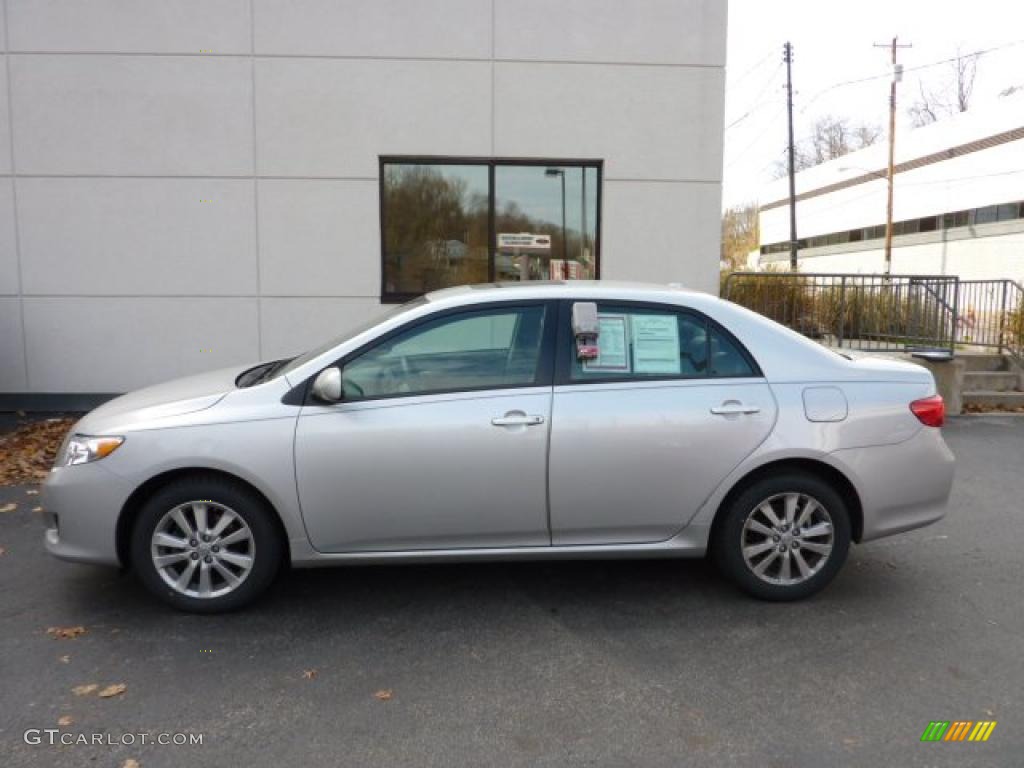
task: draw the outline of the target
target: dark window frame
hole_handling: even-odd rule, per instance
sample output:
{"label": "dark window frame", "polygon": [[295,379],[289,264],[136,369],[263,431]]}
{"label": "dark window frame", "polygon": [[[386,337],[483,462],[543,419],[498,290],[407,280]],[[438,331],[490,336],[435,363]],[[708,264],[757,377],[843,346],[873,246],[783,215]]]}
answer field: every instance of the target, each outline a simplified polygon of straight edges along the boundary
{"label": "dark window frame", "polygon": [[[731,332],[709,316],[693,308],[682,305],[632,300],[620,300],[607,297],[587,298],[582,296],[569,299],[561,299],[557,320],[557,337],[555,345],[554,386],[585,386],[599,384],[635,384],[686,382],[705,382],[709,384],[734,379],[764,379],[764,374],[756,359],[746,346]],[[657,374],[638,376],[631,374],[612,374],[584,379],[572,378],[574,341],[571,327],[572,303],[587,302],[633,311],[646,310],[688,315],[704,323],[706,327],[707,360],[710,366],[711,333],[716,331],[731,343],[748,364],[751,373],[740,376],[721,376],[678,374]]]}
{"label": "dark window frame", "polygon": [[378,192],[380,247],[380,300],[382,304],[395,304],[407,302],[424,294],[416,292],[391,292],[387,291],[385,224],[386,220],[385,203],[385,166],[389,164],[420,165],[441,165],[486,166],[488,170],[488,279],[493,283],[495,259],[497,254],[497,236],[495,224],[495,169],[499,166],[532,167],[565,167],[594,169],[597,174],[596,182],[594,253],[594,279],[601,279],[601,247],[604,159],[511,158],[506,157],[394,155],[379,155],[378,160]]}

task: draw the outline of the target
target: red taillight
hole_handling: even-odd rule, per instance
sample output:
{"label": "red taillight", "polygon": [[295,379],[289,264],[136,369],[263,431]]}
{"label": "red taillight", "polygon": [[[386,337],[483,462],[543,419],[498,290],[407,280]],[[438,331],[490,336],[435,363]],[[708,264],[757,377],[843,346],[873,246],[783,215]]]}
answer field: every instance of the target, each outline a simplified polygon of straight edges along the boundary
{"label": "red taillight", "polygon": [[945,410],[943,398],[939,395],[935,395],[930,397],[921,399],[914,401],[910,404],[910,409],[914,414],[924,425],[934,427],[940,427],[944,424]]}

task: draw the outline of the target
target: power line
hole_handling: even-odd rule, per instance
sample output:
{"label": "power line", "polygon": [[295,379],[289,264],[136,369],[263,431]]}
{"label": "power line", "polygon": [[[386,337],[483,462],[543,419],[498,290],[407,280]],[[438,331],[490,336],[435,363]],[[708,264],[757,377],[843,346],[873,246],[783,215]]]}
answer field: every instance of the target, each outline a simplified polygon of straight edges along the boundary
{"label": "power line", "polygon": [[775,49],[773,45],[764,56],[746,70],[733,81],[731,83],[727,81],[726,85],[727,89],[734,88],[740,84],[743,80],[755,71],[771,57],[775,53]]}
{"label": "power line", "polygon": [[760,100],[775,83],[776,78],[782,67],[781,61],[773,72],[765,86],[761,90],[754,99],[756,103],[743,114],[724,127],[728,130],[740,123],[760,108],[774,102],[774,99],[770,99]]}
{"label": "power line", "polygon": [[[762,131],[757,134],[753,141],[748,144],[737,154],[731,160],[724,168],[727,169],[733,167],[748,151],[761,142],[767,137],[771,135],[770,132]],[[786,105],[784,101],[780,106],[778,110],[771,115],[770,122],[772,123],[786,111]]]}
{"label": "power line", "polygon": [[[981,56],[989,53],[1023,44],[1024,39],[1009,42],[1001,45],[966,53],[962,53],[952,57],[904,68],[903,73],[921,70],[950,63],[962,59]],[[800,114],[804,113],[809,107],[823,95],[839,88],[891,77],[891,72],[884,73],[838,82],[816,92],[800,110]]]}

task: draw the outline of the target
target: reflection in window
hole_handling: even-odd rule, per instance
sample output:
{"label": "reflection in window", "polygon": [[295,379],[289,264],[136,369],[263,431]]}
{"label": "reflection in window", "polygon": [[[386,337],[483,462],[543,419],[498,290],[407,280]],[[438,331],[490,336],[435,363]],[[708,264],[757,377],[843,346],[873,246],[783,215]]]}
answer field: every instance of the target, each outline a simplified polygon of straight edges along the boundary
{"label": "reflection in window", "polygon": [[598,276],[598,255],[600,163],[545,164],[532,161],[474,161],[384,160],[381,166],[381,192],[383,297],[386,301],[407,298],[440,288],[493,281],[594,279]]}
{"label": "reflection in window", "polygon": [[486,166],[470,165],[384,164],[382,194],[383,218],[384,290],[386,294],[418,294],[454,285],[485,282],[489,279],[488,262],[488,170]]}
{"label": "reflection in window", "polygon": [[595,277],[595,252],[597,209],[597,174],[595,168],[560,166],[526,166],[498,165],[495,169],[496,280],[591,279]]}

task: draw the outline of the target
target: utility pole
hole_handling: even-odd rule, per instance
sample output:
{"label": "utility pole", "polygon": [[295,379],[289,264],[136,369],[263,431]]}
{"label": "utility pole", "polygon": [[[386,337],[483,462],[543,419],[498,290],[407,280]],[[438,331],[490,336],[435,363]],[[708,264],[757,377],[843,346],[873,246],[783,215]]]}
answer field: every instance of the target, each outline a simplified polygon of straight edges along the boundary
{"label": "utility pole", "polygon": [[912,44],[897,45],[897,37],[893,37],[890,44],[874,44],[874,47],[891,47],[892,78],[890,88],[890,106],[888,148],[887,190],[887,209],[884,251],[885,265],[885,274],[891,274],[892,256],[893,196],[894,151],[895,143],[896,111],[896,85],[902,78],[902,66],[897,64],[897,48],[911,48]]}
{"label": "utility pole", "polygon": [[789,209],[790,219],[790,270],[796,272],[798,265],[798,245],[796,223],[795,165],[794,133],[793,122],[793,94],[791,68],[793,48],[791,42],[786,42],[783,49],[786,68],[787,84],[788,142]]}

